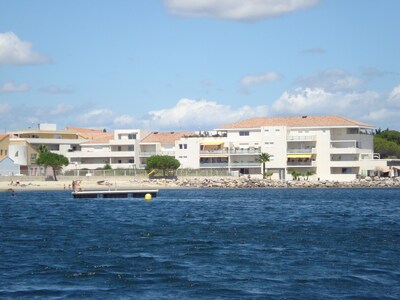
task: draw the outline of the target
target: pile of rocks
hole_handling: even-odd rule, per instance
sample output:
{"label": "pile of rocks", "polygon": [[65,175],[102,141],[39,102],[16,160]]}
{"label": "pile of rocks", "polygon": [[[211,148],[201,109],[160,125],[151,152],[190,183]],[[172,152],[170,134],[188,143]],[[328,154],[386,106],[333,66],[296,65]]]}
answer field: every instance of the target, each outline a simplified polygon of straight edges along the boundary
{"label": "pile of rocks", "polygon": [[311,181],[307,180],[297,181],[283,181],[263,179],[223,177],[185,177],[174,180],[172,179],[149,179],[135,180],[136,183],[156,186],[168,188],[391,188],[400,188],[400,177],[392,178],[381,178],[377,177],[373,178],[368,177],[348,182],[330,181]]}

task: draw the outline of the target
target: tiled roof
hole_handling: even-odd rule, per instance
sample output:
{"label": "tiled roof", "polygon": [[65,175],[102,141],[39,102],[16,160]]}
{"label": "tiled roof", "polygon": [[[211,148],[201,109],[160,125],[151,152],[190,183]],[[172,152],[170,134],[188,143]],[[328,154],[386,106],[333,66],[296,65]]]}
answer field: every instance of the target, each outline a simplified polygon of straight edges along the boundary
{"label": "tiled roof", "polygon": [[9,134],[0,134],[0,141],[9,136]]}
{"label": "tiled roof", "polygon": [[257,128],[269,126],[277,126],[300,127],[315,127],[338,126],[354,126],[373,127],[373,126],[360,122],[349,119],[339,116],[297,116],[295,117],[287,117],[253,118],[222,126],[218,129],[228,129],[251,128]]}
{"label": "tiled roof", "polygon": [[87,144],[98,144],[107,143],[112,139],[114,138],[114,134],[111,132],[112,133],[107,132],[103,132],[103,130],[85,128],[71,127],[66,127],[67,130],[76,132],[78,134],[83,137],[83,138],[88,139]]}
{"label": "tiled roof", "polygon": [[186,136],[193,135],[193,133],[191,132],[153,132],[146,137],[140,142],[145,143],[153,143],[158,142],[164,144],[172,144],[174,143],[181,138],[186,135]]}

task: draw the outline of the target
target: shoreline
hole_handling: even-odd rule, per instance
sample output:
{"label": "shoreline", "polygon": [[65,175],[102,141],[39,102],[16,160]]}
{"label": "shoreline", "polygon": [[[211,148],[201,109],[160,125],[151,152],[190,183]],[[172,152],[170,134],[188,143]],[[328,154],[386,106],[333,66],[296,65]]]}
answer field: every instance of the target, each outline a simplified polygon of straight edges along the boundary
{"label": "shoreline", "polygon": [[[400,188],[400,177],[392,178],[372,178],[358,179],[350,182],[328,181],[313,181],[309,180],[293,181],[282,181],[265,179],[245,178],[217,177],[182,177],[177,179],[157,179],[135,178],[131,179],[127,178],[120,178],[113,180],[93,180],[95,178],[78,180],[79,184],[77,187],[83,190],[113,190],[136,189],[214,189],[228,188],[230,189],[249,188]],[[13,180],[14,185],[10,185],[11,181],[0,181],[0,192],[17,191],[55,191],[68,190],[72,192],[72,179],[63,178],[57,181],[35,180],[29,180],[23,177]],[[19,184],[15,185],[18,180]]]}

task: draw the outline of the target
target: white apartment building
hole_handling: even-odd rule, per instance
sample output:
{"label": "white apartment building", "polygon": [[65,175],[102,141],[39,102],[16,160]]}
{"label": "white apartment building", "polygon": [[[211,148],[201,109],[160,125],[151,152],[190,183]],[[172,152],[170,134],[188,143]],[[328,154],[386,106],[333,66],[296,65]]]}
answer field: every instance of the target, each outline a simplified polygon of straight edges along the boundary
{"label": "white apartment building", "polygon": [[143,139],[141,141],[139,147],[139,162],[138,167],[143,170],[146,166],[147,160],[150,156],[157,155],[162,155],[175,156],[176,147],[175,142],[185,136],[192,135],[194,134],[190,132],[152,132]]}
{"label": "white apartment building", "polygon": [[67,157],[71,163],[64,169],[69,170],[74,170],[85,169],[92,170],[102,168],[106,165],[110,165],[114,169],[129,169],[138,168],[139,156],[139,145],[141,140],[151,132],[137,129],[116,130],[112,133],[103,132],[98,130],[75,128],[75,130],[79,132],[88,139],[66,154]]}
{"label": "white apartment building", "polygon": [[207,136],[195,136],[183,138],[176,142],[175,149],[175,157],[179,159],[183,168],[221,168],[246,174],[261,174],[261,164],[256,160],[262,152],[270,154],[270,161],[266,165],[268,172],[273,172],[272,178],[279,179],[292,179],[290,174],[292,170],[303,173],[309,172],[314,174],[314,179],[347,181],[355,179],[357,175],[367,175],[369,171],[386,165],[386,161],[378,160],[373,151],[373,127],[363,123],[337,116],[302,116],[298,117],[268,118],[255,118],[234,123],[218,128],[214,133]]}
{"label": "white apartment building", "polygon": [[64,130],[57,130],[55,124],[39,124],[38,129],[29,129],[10,133],[8,156],[23,169],[24,173],[32,175],[39,174],[43,171],[35,163],[40,145],[45,145],[50,151],[65,155],[71,163],[64,170],[93,170],[102,168],[107,164],[114,169],[144,169],[148,158],[153,155],[170,155],[179,160],[182,168],[193,169],[219,169],[232,174],[247,174],[261,176],[262,164],[257,161],[261,153],[269,153],[270,161],[266,163],[267,171],[273,173],[272,179],[290,179],[293,170],[304,174],[308,172],[314,174],[312,179],[348,181],[355,179],[357,175],[367,175],[371,172],[387,167],[387,161],[378,159],[380,155],[373,152],[373,126],[338,116],[300,116],[298,117],[264,118],[254,118],[223,126],[210,132],[153,132],[136,129],[116,130],[111,133],[102,130],[68,127]]}

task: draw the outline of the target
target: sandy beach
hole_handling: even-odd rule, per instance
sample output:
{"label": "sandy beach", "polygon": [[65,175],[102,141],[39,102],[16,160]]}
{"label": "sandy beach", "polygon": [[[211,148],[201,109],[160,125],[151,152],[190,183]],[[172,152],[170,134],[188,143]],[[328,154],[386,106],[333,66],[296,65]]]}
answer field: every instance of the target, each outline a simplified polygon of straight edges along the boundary
{"label": "sandy beach", "polygon": [[25,190],[29,191],[36,190],[72,190],[72,181],[74,180],[78,183],[76,187],[85,190],[103,190],[146,188],[160,188],[160,184],[156,185],[152,183],[143,182],[143,180],[129,178],[123,177],[125,178],[106,179],[102,178],[94,178],[86,179],[88,178],[77,179],[60,177],[57,181],[48,181],[39,179],[27,178],[22,177],[20,178],[14,178],[7,181],[0,181],[0,192],[8,191],[12,189],[16,191],[21,191]]}

